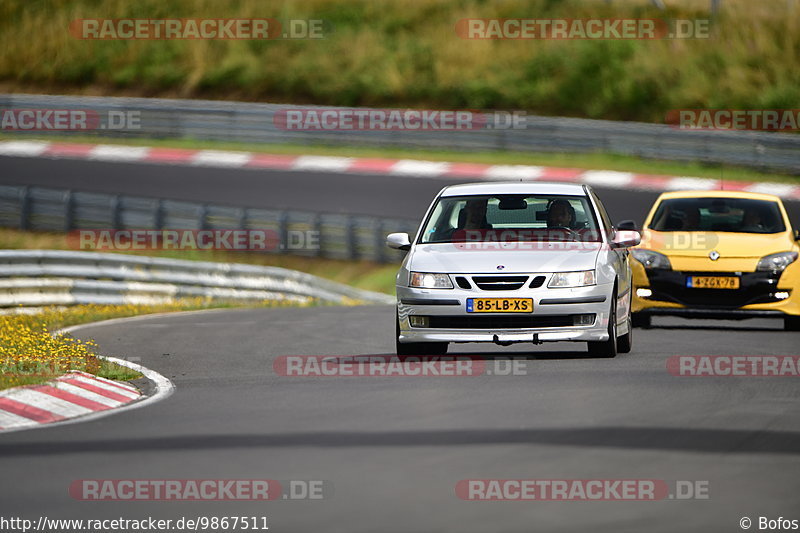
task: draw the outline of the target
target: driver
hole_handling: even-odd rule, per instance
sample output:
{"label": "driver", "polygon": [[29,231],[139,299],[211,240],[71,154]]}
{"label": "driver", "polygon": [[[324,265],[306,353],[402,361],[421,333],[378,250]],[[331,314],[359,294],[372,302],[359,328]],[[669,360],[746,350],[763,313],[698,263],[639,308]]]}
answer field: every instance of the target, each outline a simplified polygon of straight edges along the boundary
{"label": "driver", "polygon": [[550,205],[547,216],[547,224],[548,228],[564,228],[573,229],[575,218],[575,213],[574,209],[567,200],[561,199],[553,200]]}
{"label": "driver", "polygon": [[741,232],[747,232],[754,233],[763,232],[766,228],[761,213],[756,209],[751,208],[745,211],[741,228],[740,227]]}

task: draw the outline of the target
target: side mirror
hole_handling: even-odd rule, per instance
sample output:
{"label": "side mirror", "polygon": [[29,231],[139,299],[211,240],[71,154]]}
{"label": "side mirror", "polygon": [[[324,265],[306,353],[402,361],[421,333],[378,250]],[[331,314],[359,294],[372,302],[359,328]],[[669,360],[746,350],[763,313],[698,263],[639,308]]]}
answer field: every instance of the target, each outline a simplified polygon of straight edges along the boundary
{"label": "side mirror", "polygon": [[611,246],[615,248],[626,248],[636,246],[641,243],[641,236],[639,232],[630,230],[618,230],[611,242]]}
{"label": "side mirror", "polygon": [[386,243],[388,247],[395,249],[407,251],[411,249],[411,245],[408,233],[390,233],[386,238]]}
{"label": "side mirror", "polygon": [[795,230],[794,234],[795,240],[800,241],[800,230]]}
{"label": "side mirror", "polygon": [[638,231],[636,222],[632,220],[623,220],[618,223],[616,229],[623,231]]}

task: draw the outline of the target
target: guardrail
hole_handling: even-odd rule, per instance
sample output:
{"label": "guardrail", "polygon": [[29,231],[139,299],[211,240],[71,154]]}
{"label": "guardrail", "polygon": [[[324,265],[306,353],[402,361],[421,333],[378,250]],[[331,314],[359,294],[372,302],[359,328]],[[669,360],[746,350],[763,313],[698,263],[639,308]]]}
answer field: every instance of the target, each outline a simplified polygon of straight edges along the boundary
{"label": "guardrail", "polygon": [[[298,106],[193,100],[0,94],[0,109],[71,109],[92,110],[101,113],[109,111],[138,112],[139,129],[77,131],[83,135],[92,133],[102,136],[155,138],[188,138],[222,141],[319,144],[364,146],[418,147],[463,150],[497,150],[551,152],[607,152],[659,159],[738,165],[800,174],[800,135],[741,131],[693,131],[679,130],[666,125],[596,120],[527,116],[526,129],[482,129],[466,131],[290,131],[277,127],[274,122],[275,113]],[[316,106],[301,106],[310,110]],[[64,136],[71,132],[59,131]]]}
{"label": "guardrail", "polygon": [[183,298],[201,298],[220,301],[251,301],[274,300],[308,301],[312,299],[332,303],[357,302],[380,304],[392,303],[395,298],[384,294],[361,290],[304,273],[276,267],[180,260],[105,253],[39,250],[0,250],[0,307],[67,305],[92,303],[99,304],[149,304],[170,302]]}
{"label": "guardrail", "polygon": [[[147,230],[177,229],[187,230],[263,230],[275,235],[278,246],[264,253],[287,253],[299,255],[352,260],[368,260],[378,262],[399,262],[403,254],[385,247],[386,234],[399,231],[415,234],[418,222],[404,219],[386,219],[370,216],[232,207],[161,199],[23,186],[0,186],[0,226],[29,230],[64,232],[79,229],[122,230],[126,229]],[[291,246],[290,235],[314,235],[314,245]]]}

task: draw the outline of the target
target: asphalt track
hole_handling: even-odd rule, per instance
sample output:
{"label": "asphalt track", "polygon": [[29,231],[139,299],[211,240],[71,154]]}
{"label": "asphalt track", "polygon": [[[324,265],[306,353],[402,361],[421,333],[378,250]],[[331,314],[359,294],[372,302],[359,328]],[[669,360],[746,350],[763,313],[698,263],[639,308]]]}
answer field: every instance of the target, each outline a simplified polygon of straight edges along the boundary
{"label": "asphalt track", "polygon": [[[781,321],[759,320],[732,322],[655,318],[653,330],[636,329],[634,351],[611,360],[587,358],[583,345],[560,344],[506,347],[460,346],[456,352],[520,356],[525,374],[464,377],[282,377],[273,372],[273,360],[282,355],[384,355],[393,353],[393,309],[382,307],[228,310],[148,318],[82,328],[75,336],[96,339],[103,353],[135,359],[175,381],[176,394],[158,404],[84,423],[0,435],[0,516],[67,518],[170,518],[208,516],[265,516],[271,531],[394,532],[483,531],[740,531],[740,517],[759,517],[800,519],[800,393],[795,378],[686,378],[670,375],[665,364],[671,355],[797,355],[798,333],[783,332]],[[269,206],[314,208],[334,202],[344,211],[360,206],[387,216],[417,216],[445,180],[170,167],[8,158],[2,161],[2,181],[141,194],[159,191],[176,198],[194,195]],[[231,502],[82,502],[69,497],[70,482],[83,479],[218,479],[325,480],[325,499],[314,501]],[[643,502],[468,502],[455,496],[457,481],[478,479],[653,479],[708,482],[710,499]],[[654,193],[600,190],[615,218],[635,218],[646,210]]]}
{"label": "asphalt track", "polygon": [[[780,331],[781,322],[762,320],[735,323],[657,319],[652,330],[636,330],[635,352],[609,360],[587,358],[582,345],[559,344],[509,349],[475,346],[458,352],[522,357],[525,375],[460,377],[278,377],[271,363],[280,355],[332,355],[390,354],[393,349],[392,307],[237,310],[215,311],[85,327],[76,336],[97,339],[104,353],[140,358],[142,363],[175,381],[174,396],[155,405],[85,423],[0,435],[0,516],[67,518],[123,518],[243,515],[266,515],[271,531],[737,531],[741,516],[797,517],[800,486],[800,401],[794,378],[683,378],[668,374],[665,361],[673,354],[744,355],[797,353],[797,334]],[[332,489],[323,500],[263,502],[80,502],[69,497],[68,486],[76,479],[232,479],[325,480]],[[468,502],[455,497],[456,482],[471,479],[650,479],[707,481],[710,499],[645,502]]]}
{"label": "asphalt track", "polygon": [[[28,185],[212,203],[241,207],[275,208],[306,211],[361,214],[393,218],[421,219],[433,196],[444,186],[464,182],[458,179],[452,179],[383,175],[231,168],[215,168],[149,163],[130,163],[0,156],[0,185]],[[642,222],[659,192],[595,187],[615,222],[630,219]],[[800,202],[790,200],[786,205],[796,226],[800,228]]]}

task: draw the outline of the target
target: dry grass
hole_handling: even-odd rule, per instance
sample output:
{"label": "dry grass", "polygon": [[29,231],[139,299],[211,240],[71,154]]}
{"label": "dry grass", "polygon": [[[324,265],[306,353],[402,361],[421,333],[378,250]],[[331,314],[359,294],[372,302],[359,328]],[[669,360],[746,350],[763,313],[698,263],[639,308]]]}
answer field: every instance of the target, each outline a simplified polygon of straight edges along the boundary
{"label": "dry grass", "polygon": [[[661,122],[669,109],[703,107],[736,108],[800,108],[800,5],[790,14],[784,1],[724,0],[710,39],[642,41],[523,41],[461,40],[453,30],[459,18],[708,18],[708,0],[668,0],[668,11],[659,12],[646,0],[604,2],[532,0],[502,2],[427,0],[304,0],[216,2],[212,0],[70,1],[7,0],[0,5],[0,83],[6,90],[224,98],[338,105],[377,105],[448,108],[510,108],[544,114]],[[324,40],[232,41],[89,41],[73,39],[65,29],[76,18],[179,17],[258,17],[324,19],[332,29]]]}

